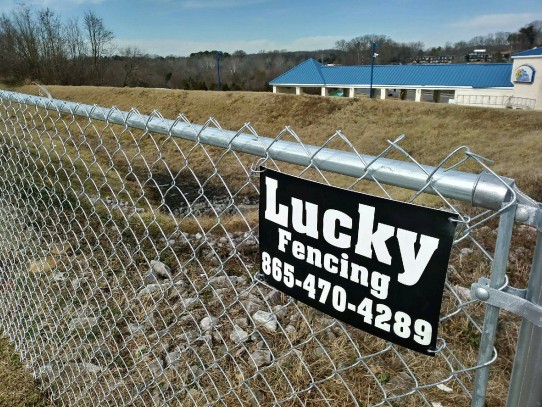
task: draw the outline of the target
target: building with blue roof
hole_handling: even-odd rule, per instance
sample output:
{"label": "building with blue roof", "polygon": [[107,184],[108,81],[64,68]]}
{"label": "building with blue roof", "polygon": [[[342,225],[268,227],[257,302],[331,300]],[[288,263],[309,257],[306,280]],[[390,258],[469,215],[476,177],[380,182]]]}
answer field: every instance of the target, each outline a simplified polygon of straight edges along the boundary
{"label": "building with blue roof", "polygon": [[534,101],[534,109],[538,110],[542,110],[542,47],[539,47],[517,53],[511,56],[514,60],[512,75],[512,81],[514,85],[513,98],[519,100]]}
{"label": "building with blue roof", "polygon": [[517,53],[512,56],[515,58],[521,58],[534,56],[538,56],[538,57],[542,56],[542,47],[538,47],[540,48],[535,48]]}
{"label": "building with blue roof", "polygon": [[350,97],[360,93],[367,93],[368,88],[373,88],[381,99],[385,99],[391,94],[399,94],[401,99],[406,98],[407,93],[414,93],[414,101],[422,101],[422,94],[431,94],[434,102],[440,101],[441,92],[452,94],[450,103],[497,107],[542,108],[542,100],[541,75],[535,75],[537,70],[542,70],[542,47],[513,54],[514,63],[448,64],[385,65],[343,66],[324,65],[313,59],[308,60],[284,73],[270,82],[274,93],[290,93],[303,94],[304,88],[320,88],[322,97],[333,93]]}

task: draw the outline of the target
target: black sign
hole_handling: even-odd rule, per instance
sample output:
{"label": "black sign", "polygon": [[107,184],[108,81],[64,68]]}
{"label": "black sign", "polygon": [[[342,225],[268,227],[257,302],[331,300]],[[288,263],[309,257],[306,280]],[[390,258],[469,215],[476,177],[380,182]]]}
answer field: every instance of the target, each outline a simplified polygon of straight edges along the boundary
{"label": "black sign", "polygon": [[393,201],[308,181],[264,168],[261,175],[260,220],[260,240],[261,272],[265,281],[277,289],[331,316],[384,339],[426,354],[433,354],[436,344],[439,316],[445,278],[456,223],[450,220],[456,216],[448,212]]}

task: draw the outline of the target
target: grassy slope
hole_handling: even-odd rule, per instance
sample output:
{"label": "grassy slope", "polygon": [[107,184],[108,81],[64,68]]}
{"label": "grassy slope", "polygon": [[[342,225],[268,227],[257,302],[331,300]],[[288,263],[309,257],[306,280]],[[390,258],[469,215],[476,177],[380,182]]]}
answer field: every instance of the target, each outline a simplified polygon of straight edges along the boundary
{"label": "grassy slope", "polygon": [[[377,154],[387,146],[386,139],[395,139],[400,133],[408,136],[401,144],[421,162],[427,164],[436,164],[451,151],[460,145],[468,145],[476,153],[492,158],[495,162],[494,169],[499,173],[516,179],[521,189],[538,200],[542,201],[542,170],[539,159],[542,150],[539,146],[542,133],[542,112],[533,112],[471,108],[423,103],[354,99],[325,98],[306,96],[274,95],[258,93],[231,93],[172,91],[144,89],[132,89],[48,86],[55,98],[76,101],[108,107],[113,105],[125,110],[135,107],[143,113],[149,113],[156,109],[165,117],[174,118],[182,112],[194,123],[202,124],[213,115],[225,129],[237,130],[249,121],[259,133],[268,136],[275,136],[287,125],[291,125],[304,142],[322,145],[338,128],[353,142],[361,153]],[[11,384],[21,374],[10,364],[13,359],[4,344],[0,342],[0,379],[5,375]],[[11,398],[17,406],[28,402],[17,398],[24,393],[30,404],[39,399],[34,390],[29,386],[25,393],[17,392],[5,397],[0,390],[0,405]],[[16,90],[27,93],[37,93],[36,87],[24,87]],[[7,387],[0,380],[0,389]]]}
{"label": "grassy slope", "polygon": [[[386,101],[361,99],[323,98],[315,96],[271,95],[267,93],[186,91],[133,88],[59,87],[50,85],[49,90],[55,98],[70,100],[107,107],[116,106],[125,111],[135,106],[142,113],[150,113],[156,108],[165,118],[174,118],[182,112],[193,123],[202,124],[211,116],[215,117],[224,129],[237,130],[249,121],[260,135],[275,136],[289,124],[305,143],[322,144],[339,129],[351,140],[361,153],[377,154],[387,146],[386,139],[394,139],[401,134],[408,136],[401,144],[420,162],[426,164],[436,164],[457,146],[468,145],[473,152],[492,159],[496,163],[492,168],[500,174],[516,179],[521,189],[537,199],[542,201],[542,169],[539,164],[542,151],[540,140],[542,133],[542,112],[523,111],[451,106],[442,104],[420,103],[391,100]],[[30,86],[17,89],[25,93],[36,93],[37,87]]]}

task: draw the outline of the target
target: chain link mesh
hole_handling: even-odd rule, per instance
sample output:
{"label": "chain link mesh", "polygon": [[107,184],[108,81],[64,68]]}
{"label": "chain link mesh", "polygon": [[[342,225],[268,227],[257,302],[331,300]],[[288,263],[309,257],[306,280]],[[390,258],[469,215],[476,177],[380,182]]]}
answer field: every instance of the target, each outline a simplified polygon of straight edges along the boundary
{"label": "chain link mesh", "polygon": [[[467,286],[490,273],[498,213],[476,209],[438,194],[428,196],[433,174],[427,172],[427,185],[417,192],[382,185],[371,178],[370,165],[385,157],[417,162],[400,145],[400,137],[371,162],[365,162],[365,175],[357,179],[320,170],[313,159],[327,147],[357,153],[355,145],[338,131],[317,149],[307,150],[308,167],[235,152],[230,144],[225,148],[210,147],[199,140],[202,130],[194,128],[195,142],[149,131],[64,113],[2,98],[0,113],[0,267],[0,325],[52,401],[58,405],[259,405],[460,406],[470,403],[484,311],[483,305],[471,300]],[[348,326],[276,291],[258,278],[258,233],[259,165],[263,165],[304,178],[399,200],[443,208],[459,214],[459,225],[449,268],[441,314],[438,350],[434,358],[420,355]],[[489,169],[484,159],[461,147],[443,159],[439,166],[474,173]],[[494,352],[493,362],[502,368],[489,382],[496,389],[509,366]],[[305,145],[291,128],[287,127],[275,138]],[[127,116],[150,120],[163,120],[158,111],[147,117],[132,109]],[[260,137],[249,124],[236,133]],[[517,318],[505,317],[506,329],[517,329]],[[202,128],[222,129],[212,118]],[[174,122],[193,126],[183,115]]]}

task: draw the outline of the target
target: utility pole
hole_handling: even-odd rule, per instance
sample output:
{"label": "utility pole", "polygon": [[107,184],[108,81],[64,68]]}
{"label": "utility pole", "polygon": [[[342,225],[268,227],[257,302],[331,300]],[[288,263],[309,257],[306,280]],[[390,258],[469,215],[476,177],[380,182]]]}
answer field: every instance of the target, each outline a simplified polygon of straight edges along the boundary
{"label": "utility pole", "polygon": [[374,60],[376,56],[378,56],[379,55],[375,53],[375,48],[379,45],[373,41],[372,46],[371,65],[370,84],[370,97],[372,100],[373,96],[373,78],[374,64]]}
{"label": "utility pole", "polygon": [[221,87],[220,68],[220,51],[216,51],[217,65],[217,89],[220,93]]}

